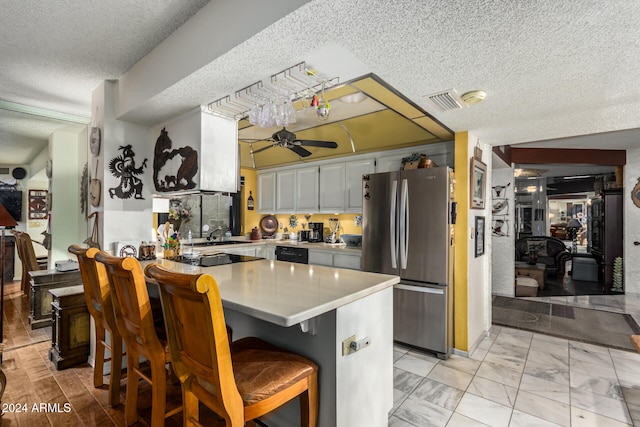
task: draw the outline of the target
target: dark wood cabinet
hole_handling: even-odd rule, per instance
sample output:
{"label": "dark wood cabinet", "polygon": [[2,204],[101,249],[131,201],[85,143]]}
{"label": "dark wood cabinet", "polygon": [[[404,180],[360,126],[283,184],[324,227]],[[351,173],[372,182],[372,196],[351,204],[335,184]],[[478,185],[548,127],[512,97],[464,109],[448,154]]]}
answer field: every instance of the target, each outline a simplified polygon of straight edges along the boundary
{"label": "dark wood cabinet", "polygon": [[13,280],[14,276],[15,256],[15,238],[11,235],[7,235],[7,231],[5,229],[4,245],[5,243],[4,249],[1,254],[2,260],[4,264],[4,277],[5,283]]}
{"label": "dark wood cabinet", "polygon": [[51,289],[48,291],[52,297],[51,307],[52,329],[52,346],[49,351],[49,358],[54,364],[57,370],[61,370],[87,361],[90,350],[90,319],[84,294],[84,289],[82,285]]}
{"label": "dark wood cabinet", "polygon": [[29,271],[31,289],[30,290],[30,307],[29,322],[32,329],[47,327],[52,325],[51,309],[52,295],[49,290],[57,288],[63,288],[73,286],[82,285],[82,280],[79,270],[61,272],[54,270]]}
{"label": "dark wood cabinet", "polygon": [[588,227],[589,248],[591,253],[596,256],[601,260],[601,271],[604,283],[604,288],[605,292],[610,292],[613,285],[613,275],[615,258],[623,256],[623,220],[622,189],[609,189],[603,191],[600,197],[591,199],[591,203]]}

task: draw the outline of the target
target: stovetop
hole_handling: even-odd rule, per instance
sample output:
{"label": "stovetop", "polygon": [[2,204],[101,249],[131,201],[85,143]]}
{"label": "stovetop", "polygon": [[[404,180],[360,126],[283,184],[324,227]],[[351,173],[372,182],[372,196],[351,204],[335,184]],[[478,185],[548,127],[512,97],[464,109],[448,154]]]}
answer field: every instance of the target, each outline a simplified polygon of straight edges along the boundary
{"label": "stovetop", "polygon": [[219,254],[205,255],[195,259],[191,259],[182,257],[177,261],[187,264],[202,266],[204,267],[221,265],[265,259],[259,257],[244,255],[217,253]]}

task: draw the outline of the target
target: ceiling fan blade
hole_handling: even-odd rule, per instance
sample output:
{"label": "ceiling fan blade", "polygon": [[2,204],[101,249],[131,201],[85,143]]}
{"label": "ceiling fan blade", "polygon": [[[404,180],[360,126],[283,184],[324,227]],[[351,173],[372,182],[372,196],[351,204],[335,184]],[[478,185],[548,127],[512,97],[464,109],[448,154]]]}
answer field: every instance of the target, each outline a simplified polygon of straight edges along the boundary
{"label": "ceiling fan blade", "polygon": [[311,152],[303,148],[304,147],[293,145],[295,146],[289,146],[287,147],[301,157],[306,157],[312,154]]}
{"label": "ceiling fan blade", "polygon": [[255,150],[251,151],[251,154],[255,154],[264,151],[277,145],[278,144],[274,144]]}
{"label": "ceiling fan blade", "polygon": [[338,144],[335,142],[326,141],[312,140],[295,140],[294,143],[299,143],[299,145],[304,146],[324,147],[325,148],[337,148]]}
{"label": "ceiling fan blade", "polygon": [[250,143],[264,141],[271,141],[272,143],[273,139],[271,138],[263,138],[259,139],[247,138],[239,138],[238,140],[241,142],[245,142]]}

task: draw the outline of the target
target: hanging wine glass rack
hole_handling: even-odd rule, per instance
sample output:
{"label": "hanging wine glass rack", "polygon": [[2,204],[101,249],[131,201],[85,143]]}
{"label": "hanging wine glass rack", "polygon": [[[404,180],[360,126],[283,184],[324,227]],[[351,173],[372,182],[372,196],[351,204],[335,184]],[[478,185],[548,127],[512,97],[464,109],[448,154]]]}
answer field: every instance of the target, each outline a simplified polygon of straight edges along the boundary
{"label": "hanging wine glass rack", "polygon": [[267,82],[260,80],[236,91],[233,95],[226,95],[208,104],[208,110],[214,114],[233,118],[237,120],[248,117],[251,124],[263,127],[286,126],[296,121],[296,111],[293,103],[302,99],[303,109],[312,107],[311,99],[317,94],[340,83],[338,77],[328,78],[307,67],[305,62],[301,62],[295,65],[270,76]]}

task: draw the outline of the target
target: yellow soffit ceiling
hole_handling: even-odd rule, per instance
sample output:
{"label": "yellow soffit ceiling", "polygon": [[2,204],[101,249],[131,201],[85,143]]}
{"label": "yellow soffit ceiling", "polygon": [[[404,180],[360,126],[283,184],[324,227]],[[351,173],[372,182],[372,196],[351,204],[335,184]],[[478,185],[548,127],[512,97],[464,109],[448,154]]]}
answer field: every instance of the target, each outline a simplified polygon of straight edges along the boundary
{"label": "yellow soffit ceiling", "polygon": [[[324,96],[331,104],[330,121],[320,121],[314,117],[312,111],[302,111],[302,105],[299,101],[295,103],[299,118],[298,122],[287,127],[299,139],[334,141],[339,145],[336,149],[313,147],[306,147],[313,154],[303,159],[289,149],[276,146],[254,155],[255,168],[259,169],[318,160],[427,144],[453,140],[454,133],[374,75],[370,74],[326,91]],[[250,152],[251,148],[255,150],[272,145],[271,141],[256,141],[249,144],[241,139],[266,139],[279,130],[279,126],[267,129],[251,125],[246,118],[238,122],[241,166],[248,168],[254,168]],[[338,98],[358,92],[365,94],[370,98],[361,103],[353,104],[342,103]]]}

